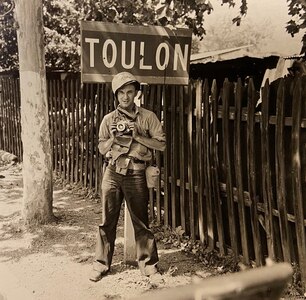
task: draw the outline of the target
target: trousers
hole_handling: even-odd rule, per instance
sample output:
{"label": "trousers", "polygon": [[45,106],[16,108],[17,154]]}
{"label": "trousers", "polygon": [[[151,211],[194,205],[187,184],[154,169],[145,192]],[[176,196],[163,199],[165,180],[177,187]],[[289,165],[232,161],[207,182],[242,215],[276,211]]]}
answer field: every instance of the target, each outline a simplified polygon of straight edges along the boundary
{"label": "trousers", "polygon": [[108,166],[104,174],[102,181],[102,222],[99,226],[97,236],[97,241],[93,269],[102,273],[110,270],[113,255],[116,236],[116,230],[122,204],[124,198],[130,214],[135,234],[137,262],[141,273],[146,276],[152,275],[157,272],[158,255],[156,243],[153,235],[148,226],[148,199],[149,195],[146,183],[145,170],[129,170],[126,175],[116,173],[114,169]]}

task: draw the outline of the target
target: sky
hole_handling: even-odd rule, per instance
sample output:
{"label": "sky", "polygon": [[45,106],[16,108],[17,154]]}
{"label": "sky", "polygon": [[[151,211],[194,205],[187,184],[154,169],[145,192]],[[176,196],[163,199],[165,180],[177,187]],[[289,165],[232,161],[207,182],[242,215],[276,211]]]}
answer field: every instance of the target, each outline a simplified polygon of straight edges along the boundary
{"label": "sky", "polygon": [[[259,25],[266,22],[266,23],[271,25],[267,30],[271,31],[271,37],[262,48],[262,53],[277,53],[283,55],[290,55],[299,54],[301,47],[301,42],[302,34],[297,35],[293,38],[286,31],[285,25],[290,19],[288,15],[287,0],[248,0],[248,11],[246,16],[242,20],[242,24],[250,22],[250,23]],[[209,26],[217,26],[221,19],[224,18],[228,19],[228,15],[234,17],[238,15],[240,5],[239,0],[237,0],[238,5],[233,8],[229,8],[226,4],[221,7],[221,0],[210,0],[215,10],[210,15],[206,16],[204,26],[205,28],[209,28]],[[235,25],[228,24],[235,30]]]}

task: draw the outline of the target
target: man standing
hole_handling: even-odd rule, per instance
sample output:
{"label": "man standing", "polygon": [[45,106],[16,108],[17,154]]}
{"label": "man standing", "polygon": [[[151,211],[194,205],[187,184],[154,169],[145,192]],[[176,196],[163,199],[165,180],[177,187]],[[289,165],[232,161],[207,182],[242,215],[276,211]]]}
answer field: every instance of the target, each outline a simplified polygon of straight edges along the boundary
{"label": "man standing", "polygon": [[157,273],[158,253],[153,233],[148,229],[148,199],[149,195],[145,175],[146,163],[152,159],[152,150],[164,151],[166,144],[162,126],[156,115],[152,112],[136,105],[134,100],[141,85],[133,75],[127,72],[122,72],[113,77],[112,84],[112,90],[119,103],[117,109],[105,116],[101,123],[99,131],[99,151],[108,159],[108,165],[104,174],[102,182],[102,222],[99,226],[94,264],[90,280],[98,281],[110,271],[116,235],[116,229],[122,203],[124,198],[131,217],[135,233],[138,266],[142,274],[148,276]]}

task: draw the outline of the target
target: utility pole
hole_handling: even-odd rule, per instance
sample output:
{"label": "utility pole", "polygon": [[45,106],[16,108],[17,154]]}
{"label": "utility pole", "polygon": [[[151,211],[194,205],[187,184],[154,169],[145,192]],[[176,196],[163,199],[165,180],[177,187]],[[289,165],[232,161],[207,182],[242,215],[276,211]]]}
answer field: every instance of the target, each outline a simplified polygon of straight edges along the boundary
{"label": "utility pole", "polygon": [[29,225],[42,224],[49,222],[53,218],[52,207],[53,197],[52,174],[52,160],[48,110],[46,76],[44,50],[42,0],[15,0],[15,9],[16,17],[19,58],[20,81],[21,103],[21,118],[23,153],[23,207],[22,212],[25,223]]}

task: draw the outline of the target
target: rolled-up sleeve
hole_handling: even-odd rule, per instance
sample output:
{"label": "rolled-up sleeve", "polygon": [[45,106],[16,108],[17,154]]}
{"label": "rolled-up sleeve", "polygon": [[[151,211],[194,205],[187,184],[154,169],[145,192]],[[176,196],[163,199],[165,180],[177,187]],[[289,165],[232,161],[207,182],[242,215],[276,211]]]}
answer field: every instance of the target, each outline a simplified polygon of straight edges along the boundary
{"label": "rolled-up sleeve", "polygon": [[149,121],[148,119],[149,125],[149,133],[151,137],[159,141],[164,142],[166,141],[166,137],[161,123],[159,119],[157,118],[156,114],[152,112],[149,117]]}
{"label": "rolled-up sleeve", "polygon": [[110,137],[108,122],[107,117],[104,117],[100,125],[99,132],[99,143],[102,142],[103,142],[109,139]]}

